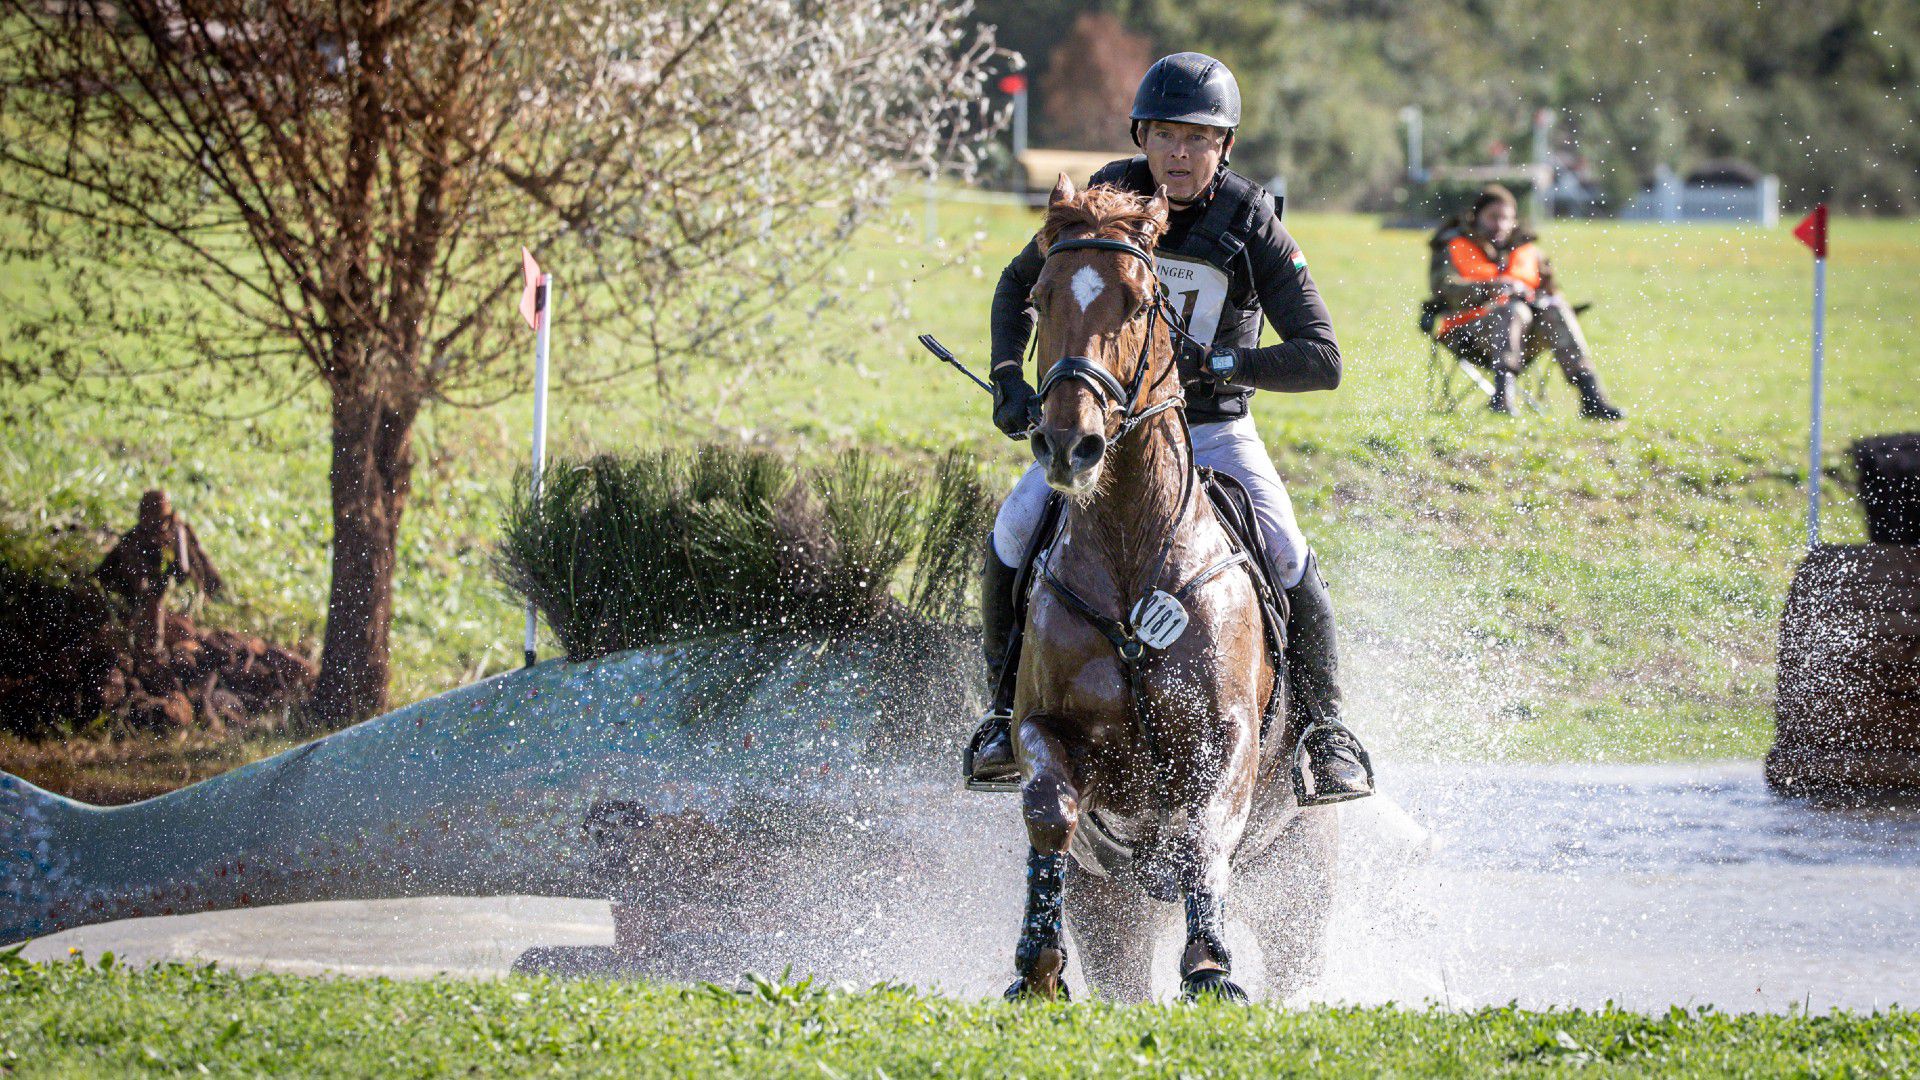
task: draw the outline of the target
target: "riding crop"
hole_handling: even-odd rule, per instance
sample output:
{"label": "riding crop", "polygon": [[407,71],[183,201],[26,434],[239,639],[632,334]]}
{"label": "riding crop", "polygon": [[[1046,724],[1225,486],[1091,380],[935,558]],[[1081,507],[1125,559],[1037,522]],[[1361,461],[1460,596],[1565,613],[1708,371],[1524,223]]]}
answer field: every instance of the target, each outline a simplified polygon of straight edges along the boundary
{"label": "riding crop", "polygon": [[931,334],[923,334],[918,337],[919,342],[936,357],[959,371],[983,390],[992,393],[992,387],[959,361],[954,355]]}
{"label": "riding crop", "polygon": [[[993,388],[963,364],[942,344],[931,334],[918,335],[919,342],[937,358],[956,369],[983,390],[993,395]],[[1008,438],[1015,440],[1023,440],[1028,436],[1022,434],[1009,434]]]}

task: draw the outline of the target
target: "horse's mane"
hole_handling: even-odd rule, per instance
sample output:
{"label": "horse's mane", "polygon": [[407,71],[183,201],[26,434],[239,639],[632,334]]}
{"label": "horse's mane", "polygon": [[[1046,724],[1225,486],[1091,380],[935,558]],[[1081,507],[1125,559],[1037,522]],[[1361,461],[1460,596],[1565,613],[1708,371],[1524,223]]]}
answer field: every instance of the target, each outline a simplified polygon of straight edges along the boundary
{"label": "horse's mane", "polygon": [[1066,202],[1050,205],[1039,234],[1041,250],[1049,249],[1066,229],[1086,226],[1094,236],[1108,235],[1116,231],[1124,235],[1119,237],[1150,251],[1168,225],[1164,213],[1149,210],[1152,200],[1117,187],[1102,184],[1087,188]]}

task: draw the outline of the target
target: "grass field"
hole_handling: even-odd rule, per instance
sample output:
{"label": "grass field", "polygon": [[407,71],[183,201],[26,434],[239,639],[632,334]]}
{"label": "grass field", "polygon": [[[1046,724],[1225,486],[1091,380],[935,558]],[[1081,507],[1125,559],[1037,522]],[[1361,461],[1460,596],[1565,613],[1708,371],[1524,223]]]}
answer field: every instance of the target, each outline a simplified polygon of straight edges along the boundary
{"label": "grass field", "polygon": [[[1424,235],[1382,230],[1372,218],[1302,214],[1289,218],[1334,313],[1348,372],[1339,392],[1258,399],[1257,416],[1344,609],[1352,710],[1374,745],[1408,754],[1619,759],[1755,755],[1769,739],[1774,625],[1802,539],[1809,259],[1785,229],[1560,222],[1543,237],[1571,297],[1596,303],[1586,322],[1605,384],[1633,416],[1627,425],[1599,426],[1573,418],[1570,393],[1556,384],[1548,415],[1503,421],[1477,409],[1437,416],[1424,406],[1427,346],[1410,324],[1425,283]],[[987,299],[999,267],[1036,223],[1027,211],[952,201],[941,206],[939,247],[927,247],[911,200],[893,223],[869,230],[845,265],[862,314],[808,332],[858,345],[855,363],[822,362],[817,340],[799,340],[780,373],[719,404],[692,386],[698,411],[667,411],[644,380],[553,398],[552,452],[566,455],[716,438],[775,445],[808,457],[856,444],[921,461],[955,443],[976,449],[1012,479],[1026,452],[991,433],[978,392],[918,352],[913,333],[933,330],[967,359],[983,363]],[[168,487],[235,588],[209,616],[290,640],[317,641],[328,583],[324,416],[311,401],[232,424],[135,413],[117,403],[57,403],[47,421],[9,431],[0,449],[0,527],[79,543],[127,527],[141,489]],[[438,692],[517,662],[519,621],[488,567],[504,491],[525,452],[530,404],[522,397],[482,411],[439,410],[422,422],[414,500],[405,519],[394,638],[396,704]],[[1828,406],[1829,540],[1862,538],[1841,455],[1850,438],[1915,427],[1920,411],[1920,222],[1840,222],[1834,242]],[[29,287],[17,274],[0,291],[17,302]]]}
{"label": "grass field", "polygon": [[0,1073],[22,1077],[227,1074],[321,1076],[526,1075],[905,1077],[910,1076],[1484,1076],[1681,1074],[1691,1076],[1896,1076],[1920,1069],[1920,1016],[1909,1012],[1815,1016],[1730,1015],[1677,1008],[1654,1016],[1610,1010],[1529,1012],[1508,1008],[1455,1013],[1394,1008],[1312,1009],[967,1003],[891,987],[852,992],[761,980],[750,990],[534,980],[410,982],[250,976],[176,965],[136,971],[64,962],[0,970]]}

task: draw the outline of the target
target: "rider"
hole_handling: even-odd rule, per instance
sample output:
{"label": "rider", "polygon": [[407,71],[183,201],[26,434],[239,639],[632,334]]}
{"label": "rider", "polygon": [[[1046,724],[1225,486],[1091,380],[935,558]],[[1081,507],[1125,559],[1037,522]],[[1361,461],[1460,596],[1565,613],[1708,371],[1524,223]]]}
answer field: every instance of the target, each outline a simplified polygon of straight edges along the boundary
{"label": "rider", "polygon": [[[1197,345],[1183,340],[1176,346],[1196,462],[1237,479],[1250,493],[1275,577],[1289,601],[1287,665],[1293,696],[1308,722],[1303,742],[1313,791],[1302,793],[1304,803],[1336,802],[1372,794],[1371,774],[1358,740],[1340,721],[1333,616],[1326,586],[1247,408],[1253,389],[1292,392],[1335,389],[1340,379],[1340,358],[1331,323],[1299,248],[1282,225],[1272,195],[1226,167],[1241,114],[1237,80],[1220,60],[1187,51],[1159,59],[1142,79],[1131,111],[1133,140],[1145,153],[1106,165],[1090,179],[1148,196],[1164,185],[1173,210],[1156,252],[1157,271]],[[1018,778],[1009,732],[1014,678],[1002,678],[1017,612],[1015,585],[1050,492],[1038,465],[1028,468],[1000,509],[983,563],[983,631],[994,701],[968,749],[969,782],[1002,785]],[[1023,356],[1034,323],[1028,300],[1045,261],[1035,239],[1002,272],[993,300],[991,320],[995,425],[1010,435],[1026,432],[1040,403],[1023,373]],[[1283,340],[1277,345],[1258,347],[1263,311]]]}
{"label": "rider", "polygon": [[1454,354],[1491,370],[1495,387],[1488,406],[1495,412],[1511,414],[1514,379],[1540,351],[1550,350],[1581,398],[1581,416],[1616,422],[1625,414],[1603,397],[1575,311],[1555,287],[1552,269],[1531,233],[1519,228],[1517,201],[1505,187],[1494,183],[1483,189],[1460,219],[1442,226],[1431,239],[1430,276],[1436,320],[1433,335]]}

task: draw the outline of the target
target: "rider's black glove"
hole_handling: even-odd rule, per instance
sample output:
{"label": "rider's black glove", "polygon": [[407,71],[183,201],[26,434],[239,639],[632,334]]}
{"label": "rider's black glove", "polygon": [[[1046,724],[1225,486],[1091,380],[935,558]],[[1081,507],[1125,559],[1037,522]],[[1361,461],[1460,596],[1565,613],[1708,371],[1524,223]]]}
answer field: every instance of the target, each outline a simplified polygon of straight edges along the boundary
{"label": "rider's black glove", "polygon": [[1208,381],[1210,377],[1207,367],[1208,353],[1194,341],[1182,335],[1175,334],[1175,360],[1181,383],[1185,385]]}
{"label": "rider's black glove", "polygon": [[994,370],[991,381],[993,386],[993,424],[1010,438],[1024,438],[1032,427],[1039,404],[1036,392],[1024,378],[1017,366],[1009,365]]}

